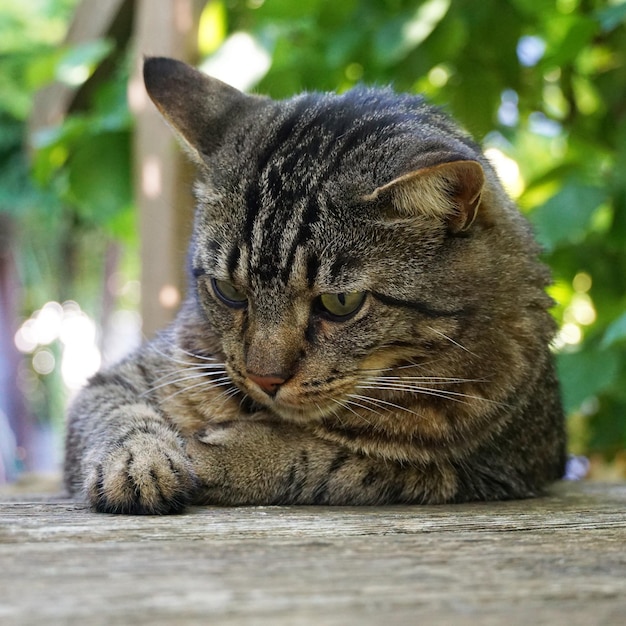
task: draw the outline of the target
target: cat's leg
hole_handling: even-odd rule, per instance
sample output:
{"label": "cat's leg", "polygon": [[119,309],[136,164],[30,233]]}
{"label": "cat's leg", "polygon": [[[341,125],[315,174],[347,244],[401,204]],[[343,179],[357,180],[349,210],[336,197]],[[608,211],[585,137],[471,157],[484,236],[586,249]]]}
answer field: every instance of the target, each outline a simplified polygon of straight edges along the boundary
{"label": "cat's leg", "polygon": [[456,477],[450,467],[445,464],[418,466],[368,457],[317,437],[310,431],[286,424],[255,422],[230,422],[210,427],[196,438],[187,442],[187,450],[201,484],[195,503],[228,505],[251,504],[313,504],[356,505],[404,503],[437,503],[453,500],[456,488]]}
{"label": "cat's leg", "polygon": [[156,514],[179,512],[191,500],[197,483],[191,462],[184,450],[183,440],[165,416],[154,406],[143,399],[141,392],[131,381],[139,379],[131,372],[98,374],[80,394],[70,409],[66,449],[65,480],[72,495],[84,498],[98,511],[113,513]]}

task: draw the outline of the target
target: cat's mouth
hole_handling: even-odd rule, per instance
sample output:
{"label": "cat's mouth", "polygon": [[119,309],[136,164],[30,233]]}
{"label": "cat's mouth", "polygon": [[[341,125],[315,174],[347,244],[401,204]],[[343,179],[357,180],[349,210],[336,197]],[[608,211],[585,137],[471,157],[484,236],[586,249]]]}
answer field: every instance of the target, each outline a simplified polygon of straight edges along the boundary
{"label": "cat's mouth", "polygon": [[[272,376],[260,377],[250,373],[244,368],[235,367],[226,361],[226,371],[230,379],[248,401],[257,407],[269,411],[281,419],[302,424],[320,421],[341,413],[349,402],[348,395],[353,392],[357,383],[351,376],[342,376],[337,370],[326,376],[308,377],[302,371],[286,381]],[[241,404],[241,396],[232,396],[233,400]]]}
{"label": "cat's mouth", "polygon": [[337,406],[331,401],[318,399],[314,402],[306,398],[305,394],[292,385],[285,385],[279,389],[276,393],[269,395],[263,392],[257,393],[253,396],[255,401],[262,404],[278,416],[286,420],[300,422],[305,421],[320,420],[330,415]]}
{"label": "cat's mouth", "polygon": [[293,381],[286,381],[280,384],[276,382],[262,381],[262,385],[253,377],[246,377],[237,384],[255,403],[264,407],[282,419],[293,422],[308,422],[322,420],[337,412],[339,404],[335,398],[337,390],[313,393],[304,386]]}

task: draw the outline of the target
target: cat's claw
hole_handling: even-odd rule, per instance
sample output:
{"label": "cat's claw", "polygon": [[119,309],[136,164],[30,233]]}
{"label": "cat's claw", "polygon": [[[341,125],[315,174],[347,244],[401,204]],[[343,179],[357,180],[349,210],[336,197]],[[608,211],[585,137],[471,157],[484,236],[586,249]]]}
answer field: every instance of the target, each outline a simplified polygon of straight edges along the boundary
{"label": "cat's claw", "polygon": [[85,479],[85,488],[87,499],[98,512],[130,514],[168,514],[181,512],[192,500],[198,482],[190,461],[180,445],[157,440],[152,434],[138,433],[127,439],[120,445],[99,458],[92,458],[91,468]]}

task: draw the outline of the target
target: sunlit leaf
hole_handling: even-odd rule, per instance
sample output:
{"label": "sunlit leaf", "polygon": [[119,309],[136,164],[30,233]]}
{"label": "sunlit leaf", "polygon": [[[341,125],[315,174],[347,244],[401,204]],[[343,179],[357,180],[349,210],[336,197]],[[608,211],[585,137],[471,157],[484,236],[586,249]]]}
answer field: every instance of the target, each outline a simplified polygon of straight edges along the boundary
{"label": "sunlit leaf", "polygon": [[604,32],[609,31],[626,22],[626,2],[620,2],[622,3],[599,10],[597,14],[597,18]]}
{"label": "sunlit leaf", "polygon": [[86,142],[75,151],[70,162],[69,179],[71,197],[78,207],[84,219],[97,224],[105,225],[120,212],[128,208],[132,200],[130,157],[130,143],[128,133],[115,133],[95,137]]}
{"label": "sunlit leaf", "polygon": [[541,65],[550,67],[551,66],[561,67],[572,61],[584,48],[592,39],[599,29],[598,23],[594,19],[577,15],[570,18],[561,20],[561,24],[564,26],[562,36],[552,42]]}
{"label": "sunlit leaf", "polygon": [[607,348],[612,346],[617,343],[626,341],[626,312],[608,326],[602,341],[602,347]]}
{"label": "sunlit leaf", "polygon": [[375,53],[380,62],[384,64],[389,64],[399,61],[426,39],[433,31],[446,14],[450,6],[450,0],[427,0],[412,13],[394,18],[380,28],[375,39]]}
{"label": "sunlit leaf", "polygon": [[554,0],[512,0],[512,3],[523,13],[530,16],[544,16],[554,11]]}
{"label": "sunlit leaf", "polygon": [[584,350],[576,353],[558,355],[557,363],[559,376],[561,383],[565,408],[569,412],[577,409],[584,401],[610,387],[613,383],[619,371],[619,358],[617,353],[612,351],[588,351]]}
{"label": "sunlit leaf", "polygon": [[198,30],[198,44],[200,55],[207,55],[216,51],[226,38],[227,30],[227,15],[226,8],[223,2],[216,0],[212,0],[205,7],[201,15]]}
{"label": "sunlit leaf", "polygon": [[574,182],[569,182],[563,186],[561,190],[544,204],[530,213],[530,217],[540,242],[548,251],[565,242],[574,243],[583,237],[595,211],[606,200],[607,194],[605,189],[581,184]]}
{"label": "sunlit leaf", "polygon": [[100,62],[109,55],[113,47],[113,41],[105,39],[97,39],[73,46],[65,53],[57,65],[56,76],[58,80],[71,86],[77,86],[83,84],[92,74],[99,62]]}

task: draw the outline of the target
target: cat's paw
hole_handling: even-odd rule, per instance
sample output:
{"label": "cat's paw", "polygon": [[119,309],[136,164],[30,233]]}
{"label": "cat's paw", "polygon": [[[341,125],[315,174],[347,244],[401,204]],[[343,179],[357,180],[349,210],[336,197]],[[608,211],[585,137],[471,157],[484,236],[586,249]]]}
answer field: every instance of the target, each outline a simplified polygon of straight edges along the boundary
{"label": "cat's paw", "polygon": [[85,496],[98,512],[128,514],[167,514],[181,512],[191,501],[197,487],[197,479],[189,458],[173,433],[162,436],[154,433],[137,430],[130,432],[113,445],[102,450],[93,450],[86,460],[89,468],[85,480]]}
{"label": "cat's paw", "polygon": [[224,423],[210,424],[193,438],[186,440],[186,451],[190,458],[200,483],[197,499],[198,503],[226,505],[262,504],[272,500],[275,488],[273,484],[282,473],[274,466],[280,445],[274,428],[267,424],[256,422],[231,421]]}

